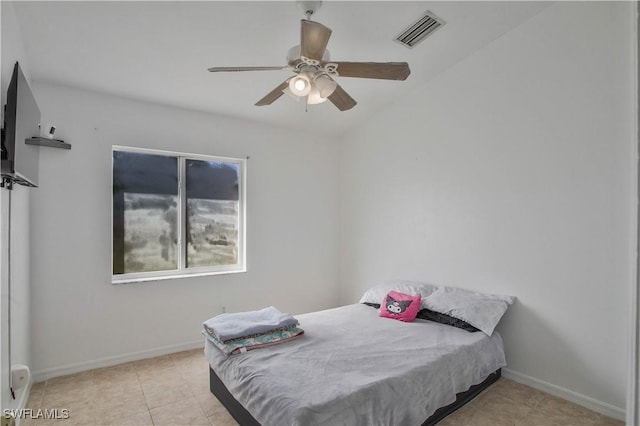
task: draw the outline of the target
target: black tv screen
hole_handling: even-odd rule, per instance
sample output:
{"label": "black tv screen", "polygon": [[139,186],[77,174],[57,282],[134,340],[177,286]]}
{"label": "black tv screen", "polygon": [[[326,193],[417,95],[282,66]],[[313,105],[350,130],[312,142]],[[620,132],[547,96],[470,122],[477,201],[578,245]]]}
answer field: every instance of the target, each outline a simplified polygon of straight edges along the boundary
{"label": "black tv screen", "polygon": [[5,106],[4,129],[4,137],[2,143],[2,150],[1,173],[3,178],[22,185],[38,187],[39,157],[39,146],[25,144],[26,139],[39,136],[40,130],[40,111],[24,74],[16,61],[7,93],[7,102]]}

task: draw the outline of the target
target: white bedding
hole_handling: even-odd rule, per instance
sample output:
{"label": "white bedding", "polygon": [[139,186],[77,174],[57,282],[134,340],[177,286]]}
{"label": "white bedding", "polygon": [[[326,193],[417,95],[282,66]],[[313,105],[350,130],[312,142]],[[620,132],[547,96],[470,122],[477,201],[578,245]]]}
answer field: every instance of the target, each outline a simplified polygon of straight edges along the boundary
{"label": "white bedding", "polygon": [[223,356],[210,342],[206,342],[205,353],[212,368],[235,398],[264,426],[277,425],[420,425],[438,408],[453,403],[456,394],[485,379],[489,374],[506,365],[501,336],[496,332],[490,337],[481,332],[470,333],[453,327],[419,319],[409,323],[379,317],[377,309],[361,304],[356,304],[296,316],[306,335],[295,341],[227,357]]}

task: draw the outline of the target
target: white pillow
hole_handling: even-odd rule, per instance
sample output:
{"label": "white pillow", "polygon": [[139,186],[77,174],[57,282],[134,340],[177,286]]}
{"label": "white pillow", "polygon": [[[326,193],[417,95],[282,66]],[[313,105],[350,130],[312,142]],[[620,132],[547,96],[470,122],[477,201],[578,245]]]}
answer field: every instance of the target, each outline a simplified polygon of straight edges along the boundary
{"label": "white pillow", "polygon": [[490,336],[501,318],[507,310],[508,306],[513,303],[513,297],[508,296],[479,293],[457,288],[449,287],[439,287],[430,295],[426,298],[422,298],[422,306],[433,311],[448,315],[455,318],[462,320],[472,325]]}
{"label": "white pillow", "polygon": [[[389,280],[391,281],[386,281],[367,290],[360,299],[359,303],[366,303],[381,304],[388,292],[392,290],[398,292],[410,295],[420,295],[423,300],[432,293],[438,287],[427,283],[415,281],[403,280]],[[425,307],[422,302],[421,308]]]}

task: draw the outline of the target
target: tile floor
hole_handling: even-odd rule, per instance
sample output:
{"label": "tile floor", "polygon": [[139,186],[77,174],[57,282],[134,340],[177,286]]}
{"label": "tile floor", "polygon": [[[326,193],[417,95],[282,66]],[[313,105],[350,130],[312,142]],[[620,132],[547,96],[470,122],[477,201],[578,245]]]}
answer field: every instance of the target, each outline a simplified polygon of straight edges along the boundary
{"label": "tile floor", "polygon": [[[230,426],[237,424],[217,400],[209,391],[208,376],[208,366],[201,349],[197,349],[52,379],[45,382],[34,384],[27,405],[35,414],[37,409],[69,409],[69,418],[65,420],[25,419],[22,426],[41,426],[52,424],[63,426],[80,425],[169,425],[173,426],[186,425]],[[622,426],[623,422],[608,418],[568,402],[506,379],[502,378],[470,403],[441,422],[440,426],[498,426],[502,425],[533,426]]]}

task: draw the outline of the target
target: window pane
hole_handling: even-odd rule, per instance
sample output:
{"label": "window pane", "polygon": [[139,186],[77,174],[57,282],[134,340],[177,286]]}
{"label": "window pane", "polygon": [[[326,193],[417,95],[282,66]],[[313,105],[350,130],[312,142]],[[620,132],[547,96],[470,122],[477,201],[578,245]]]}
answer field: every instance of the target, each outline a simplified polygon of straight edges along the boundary
{"label": "window pane", "polygon": [[187,229],[187,248],[186,267],[193,267],[234,265],[239,263],[239,226],[240,222],[239,187],[240,167],[238,163],[195,160],[186,159]]}
{"label": "window pane", "polygon": [[124,273],[158,271],[178,269],[177,223],[177,196],[131,193],[124,193],[125,204],[124,215]]}
{"label": "window pane", "polygon": [[171,270],[178,269],[178,159],[174,157],[122,151],[113,152],[113,274]]}

